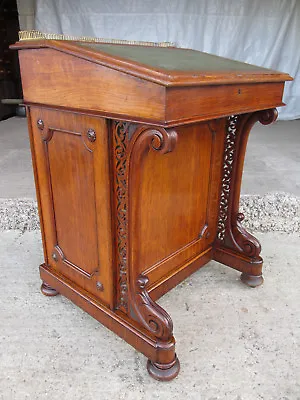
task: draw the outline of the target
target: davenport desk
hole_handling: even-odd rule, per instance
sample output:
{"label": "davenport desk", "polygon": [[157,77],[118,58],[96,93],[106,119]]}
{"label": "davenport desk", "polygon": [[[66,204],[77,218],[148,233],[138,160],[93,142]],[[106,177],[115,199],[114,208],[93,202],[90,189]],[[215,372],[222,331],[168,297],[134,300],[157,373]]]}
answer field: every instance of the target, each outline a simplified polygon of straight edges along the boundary
{"label": "davenport desk", "polygon": [[269,124],[277,118],[276,106],[282,106],[284,82],[291,79],[290,75],[191,50],[164,46],[97,43],[63,40],[41,40],[22,40],[12,47],[19,50],[24,99],[26,105],[45,260],[40,267],[43,294],[51,296],[61,293],[129,343],[148,358],[147,368],[151,376],[159,380],[170,380],[179,373],[171,316],[155,302],[161,296],[212,259],[242,272],[241,280],[253,288],[263,282],[259,241],[246,231],[241,224],[244,216],[238,211],[243,165],[248,135],[254,123]]}

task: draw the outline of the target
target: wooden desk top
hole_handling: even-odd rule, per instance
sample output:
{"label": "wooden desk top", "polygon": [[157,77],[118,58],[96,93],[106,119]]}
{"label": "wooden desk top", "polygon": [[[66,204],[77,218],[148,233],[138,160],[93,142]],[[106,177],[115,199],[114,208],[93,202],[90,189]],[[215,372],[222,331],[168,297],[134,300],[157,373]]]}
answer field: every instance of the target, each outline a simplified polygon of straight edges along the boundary
{"label": "wooden desk top", "polygon": [[123,72],[138,77],[167,86],[208,85],[255,82],[279,82],[293,80],[288,74],[229,59],[194,50],[182,48],[133,45],[125,45],[54,40],[30,40],[16,43],[12,48],[20,49],[25,48],[49,48],[56,49]]}
{"label": "wooden desk top", "polygon": [[134,45],[126,45],[43,39],[21,41],[10,47],[19,50],[24,98],[26,104],[42,104],[53,107],[61,107],[88,113],[96,113],[109,118],[143,122],[167,127],[282,106],[282,98],[285,81],[293,79],[287,74],[188,49]]}

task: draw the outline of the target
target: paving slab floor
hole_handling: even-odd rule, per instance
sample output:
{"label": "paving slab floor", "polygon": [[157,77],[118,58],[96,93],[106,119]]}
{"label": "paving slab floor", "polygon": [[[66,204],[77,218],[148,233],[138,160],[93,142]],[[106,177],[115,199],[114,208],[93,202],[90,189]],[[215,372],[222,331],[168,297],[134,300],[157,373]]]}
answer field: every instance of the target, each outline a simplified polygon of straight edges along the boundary
{"label": "paving slab floor", "polygon": [[300,400],[300,316],[299,312],[300,298],[299,284],[300,278],[299,260],[300,256],[299,236],[276,233],[257,234],[263,245],[265,260],[265,284],[253,290],[240,282],[238,272],[214,262],[199,270],[159,300],[159,304],[169,312],[174,322],[174,334],[177,341],[177,353],[181,363],[181,371],[177,378],[170,382],[158,382],[149,377],[146,368],[146,358],[64,297],[58,296],[51,298],[44,297],[39,290],[40,281],[37,267],[42,257],[39,231],[27,232],[9,231],[0,233],[0,312],[1,318],[0,341],[0,400],[44,399],[59,400],[119,400],[159,399],[218,400]]}

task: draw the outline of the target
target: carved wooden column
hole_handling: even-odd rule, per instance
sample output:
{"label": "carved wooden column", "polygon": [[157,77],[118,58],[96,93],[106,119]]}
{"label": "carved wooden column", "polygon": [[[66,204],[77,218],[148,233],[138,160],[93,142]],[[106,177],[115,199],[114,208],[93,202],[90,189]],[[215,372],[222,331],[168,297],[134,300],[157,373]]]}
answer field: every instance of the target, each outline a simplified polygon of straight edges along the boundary
{"label": "carved wooden column", "polygon": [[261,248],[259,241],[253,236],[245,230],[241,224],[244,218],[243,214],[239,212],[239,203],[244,161],[247,143],[250,131],[253,125],[258,121],[265,125],[269,124],[275,121],[277,117],[277,109],[269,109],[252,113],[230,116],[227,121],[225,140],[223,171],[221,190],[218,227],[214,256],[215,260],[227,265],[242,272],[241,278],[243,282],[252,287],[255,287],[263,283],[262,269],[263,261],[260,256]]}
{"label": "carved wooden column", "polygon": [[156,353],[154,359],[148,359],[147,368],[150,375],[157,380],[171,380],[179,373],[180,364],[175,352],[175,340],[173,334],[173,324],[170,316],[165,310],[152,300],[147,290],[148,278],[141,272],[144,266],[140,263],[138,241],[140,226],[139,211],[142,207],[139,189],[144,162],[149,151],[155,151],[163,155],[172,151],[176,144],[177,134],[173,129],[168,129],[127,123],[122,122],[113,122],[113,141],[114,161],[113,165],[115,178],[114,177],[116,236],[115,246],[118,269],[117,286],[117,301],[116,308],[127,314],[131,318],[138,323],[150,338],[155,340]]}

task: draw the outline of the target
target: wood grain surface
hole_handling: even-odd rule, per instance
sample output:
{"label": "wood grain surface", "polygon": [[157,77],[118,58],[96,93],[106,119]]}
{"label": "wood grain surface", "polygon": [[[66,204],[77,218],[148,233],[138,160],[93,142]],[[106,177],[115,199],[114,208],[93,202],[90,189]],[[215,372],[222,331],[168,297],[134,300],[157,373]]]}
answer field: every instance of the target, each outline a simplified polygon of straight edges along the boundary
{"label": "wood grain surface", "polygon": [[172,318],[155,300],[213,259],[242,272],[241,281],[253,288],[263,283],[261,249],[259,241],[242,227],[243,216],[238,210],[244,159],[250,130],[257,121],[267,125],[277,118],[276,106],[282,105],[283,82],[290,79],[288,75],[266,70],[245,68],[240,77],[231,71],[212,70],[211,74],[189,73],[173,69],[172,73],[143,65],[133,60],[126,60],[75,44],[49,41],[18,44],[24,95],[26,105],[45,260],[40,267],[43,295],[52,296],[61,293],[148,357],[147,368],[150,375],[157,380],[169,380],[178,376],[180,365],[175,350]]}

